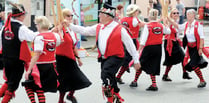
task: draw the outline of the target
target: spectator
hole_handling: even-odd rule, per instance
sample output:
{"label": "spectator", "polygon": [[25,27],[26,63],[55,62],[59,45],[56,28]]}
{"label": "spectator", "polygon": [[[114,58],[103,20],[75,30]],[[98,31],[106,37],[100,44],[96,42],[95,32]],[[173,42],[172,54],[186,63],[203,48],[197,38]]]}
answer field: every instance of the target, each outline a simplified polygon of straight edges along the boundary
{"label": "spectator", "polygon": [[154,5],[153,3],[153,8],[158,10],[158,16],[162,15],[161,14],[162,7],[159,0],[155,0],[153,1]]}
{"label": "spectator", "polygon": [[206,3],[205,8],[208,9],[209,9],[209,0],[206,0]]}
{"label": "spectator", "polygon": [[204,18],[208,20],[209,18],[208,19],[209,15],[209,0],[206,0],[205,9],[205,17],[207,18]]}
{"label": "spectator", "polygon": [[[80,4],[81,8],[80,16],[81,20],[81,26],[84,26],[85,16],[84,17],[84,12],[82,8],[82,4]],[[87,40],[86,36],[81,35],[81,41],[87,41]]]}
{"label": "spectator", "polygon": [[149,11],[152,9],[153,9],[154,4],[153,6],[153,0],[149,0],[149,3],[147,9],[147,17],[149,15]]}
{"label": "spectator", "polygon": [[185,8],[184,4],[180,1],[182,0],[176,0],[177,2],[176,8],[178,9],[179,13],[179,24],[183,24],[184,22]]}
{"label": "spectator", "polygon": [[168,8],[168,13],[170,13],[172,9],[171,0],[168,0],[169,3]]}

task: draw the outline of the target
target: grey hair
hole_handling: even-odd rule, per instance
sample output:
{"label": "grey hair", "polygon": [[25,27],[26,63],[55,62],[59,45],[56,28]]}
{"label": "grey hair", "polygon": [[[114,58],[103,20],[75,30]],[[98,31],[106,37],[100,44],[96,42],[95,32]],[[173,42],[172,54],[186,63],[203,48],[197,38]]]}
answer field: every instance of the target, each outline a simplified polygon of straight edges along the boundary
{"label": "grey hair", "polygon": [[196,15],[196,11],[194,9],[191,9],[187,10],[187,13],[194,13],[192,14]]}
{"label": "grey hair", "polygon": [[193,9],[189,9],[189,11],[188,9],[186,13],[189,14],[193,14],[195,19],[199,18],[199,16],[195,10]]}

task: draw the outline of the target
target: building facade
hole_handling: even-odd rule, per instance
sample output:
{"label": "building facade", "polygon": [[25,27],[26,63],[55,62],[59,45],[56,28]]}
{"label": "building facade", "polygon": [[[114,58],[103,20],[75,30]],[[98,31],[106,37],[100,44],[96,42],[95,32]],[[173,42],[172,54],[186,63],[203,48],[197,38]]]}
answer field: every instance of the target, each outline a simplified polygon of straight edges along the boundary
{"label": "building facade", "polygon": [[[32,22],[35,16],[39,15],[43,15],[47,16],[52,23],[53,23],[53,17],[51,11],[51,0],[15,0],[19,3],[23,4],[27,12],[28,13],[24,22],[28,27],[32,27],[34,26]],[[80,8],[84,10],[85,19],[85,23],[88,25],[92,25],[90,24],[95,23],[97,22],[98,10],[98,5],[95,0],[80,0],[81,3],[84,3],[82,8]],[[136,3],[140,8],[142,12],[142,16],[146,18],[147,16],[147,11],[148,1],[150,0],[133,0],[130,2],[135,3],[136,1]],[[198,0],[180,0],[184,3],[185,7],[196,7],[197,5]],[[126,8],[130,0],[113,0],[112,3],[113,6],[117,6],[119,4],[123,4]],[[200,6],[204,6],[206,1],[207,0],[199,0],[200,4]],[[176,3],[176,0],[171,0],[172,7],[175,7]],[[125,11],[124,9],[124,13],[125,15]],[[105,1],[106,0],[102,1],[105,2]],[[88,2],[89,1],[91,2]],[[95,12],[92,12],[93,11]]]}

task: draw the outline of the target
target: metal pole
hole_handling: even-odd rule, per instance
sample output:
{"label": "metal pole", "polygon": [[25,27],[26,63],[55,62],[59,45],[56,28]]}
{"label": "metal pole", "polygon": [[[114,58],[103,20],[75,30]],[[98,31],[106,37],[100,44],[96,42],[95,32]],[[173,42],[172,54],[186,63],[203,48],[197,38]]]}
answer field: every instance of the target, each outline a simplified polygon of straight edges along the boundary
{"label": "metal pole", "polygon": [[[98,0],[98,10],[102,9],[101,8],[101,0]],[[98,24],[100,20],[99,19],[99,11],[98,14]]]}
{"label": "metal pole", "polygon": [[42,5],[44,5],[44,9],[43,14],[45,17],[46,13],[46,0],[44,0],[44,4]]}
{"label": "metal pole", "polygon": [[131,0],[129,0],[129,4],[131,4]]}

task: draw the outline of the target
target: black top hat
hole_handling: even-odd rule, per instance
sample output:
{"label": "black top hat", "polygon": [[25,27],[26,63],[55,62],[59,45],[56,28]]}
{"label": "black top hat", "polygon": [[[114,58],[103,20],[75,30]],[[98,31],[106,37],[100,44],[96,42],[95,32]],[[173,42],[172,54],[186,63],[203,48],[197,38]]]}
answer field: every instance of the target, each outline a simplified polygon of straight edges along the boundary
{"label": "black top hat", "polygon": [[17,5],[12,7],[12,15],[20,16],[26,14],[24,7],[22,4],[17,4]]}
{"label": "black top hat", "polygon": [[116,8],[114,7],[113,7],[107,3],[105,3],[101,9],[100,8],[99,12],[104,13],[114,18],[115,16],[115,12]]}

